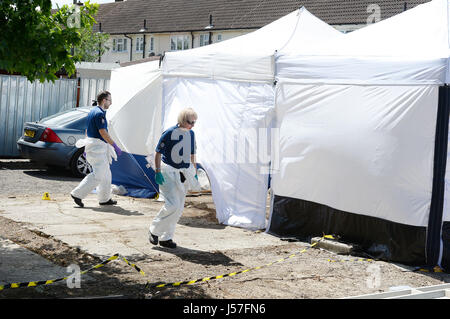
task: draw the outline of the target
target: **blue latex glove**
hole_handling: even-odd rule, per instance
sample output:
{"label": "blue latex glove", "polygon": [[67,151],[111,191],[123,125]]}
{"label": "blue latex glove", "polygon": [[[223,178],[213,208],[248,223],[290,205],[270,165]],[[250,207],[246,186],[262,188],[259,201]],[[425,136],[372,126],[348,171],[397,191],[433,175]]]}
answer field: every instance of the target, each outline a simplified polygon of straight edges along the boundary
{"label": "blue latex glove", "polygon": [[119,156],[122,154],[122,150],[115,144],[117,143],[114,143],[113,146],[118,157]]}
{"label": "blue latex glove", "polygon": [[161,172],[157,172],[155,176],[155,180],[157,184],[162,185],[163,185],[163,184],[165,181],[163,176]]}
{"label": "blue latex glove", "polygon": [[198,175],[197,174],[194,176],[197,181],[198,181]]}

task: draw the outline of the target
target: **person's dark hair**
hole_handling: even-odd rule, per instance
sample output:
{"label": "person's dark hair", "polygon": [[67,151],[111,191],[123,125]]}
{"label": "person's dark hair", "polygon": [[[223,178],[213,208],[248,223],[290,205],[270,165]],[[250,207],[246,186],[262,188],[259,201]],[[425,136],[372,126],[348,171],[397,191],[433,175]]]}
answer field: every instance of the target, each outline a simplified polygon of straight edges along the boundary
{"label": "person's dark hair", "polygon": [[109,95],[110,96],[111,95],[109,91],[104,91],[100,92],[97,96],[97,101],[99,105],[103,99],[107,99]]}

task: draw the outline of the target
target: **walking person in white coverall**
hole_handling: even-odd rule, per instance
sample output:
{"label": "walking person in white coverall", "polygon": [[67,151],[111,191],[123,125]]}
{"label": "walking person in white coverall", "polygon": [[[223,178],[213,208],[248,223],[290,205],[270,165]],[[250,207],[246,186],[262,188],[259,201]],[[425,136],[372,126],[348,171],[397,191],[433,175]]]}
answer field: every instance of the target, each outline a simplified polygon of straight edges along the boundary
{"label": "walking person in white coverall", "polygon": [[192,183],[194,178],[198,180],[197,173],[197,166],[195,156],[196,150],[195,135],[192,129],[197,119],[197,114],[192,108],[188,108],[181,111],[178,117],[178,124],[164,131],[160,139],[156,148],[155,161],[156,172],[155,179],[164,198],[165,203],[151,224],[149,230],[149,241],[154,245],[160,244],[161,246],[171,248],[176,248],[176,244],[172,239],[174,235],[176,225],[183,212],[187,187],[183,184],[187,181]]}
{"label": "walking person in white coverall", "polygon": [[71,195],[77,206],[84,207],[82,200],[97,187],[97,194],[100,205],[114,205],[118,202],[111,199],[111,181],[112,177],[110,167],[113,158],[115,159],[123,153],[110,136],[107,128],[106,111],[112,103],[111,95],[108,91],[104,91],[98,94],[97,99],[98,105],[91,110],[88,115],[88,126],[86,132],[87,138],[77,141],[76,145],[78,148],[85,147],[86,159],[92,167],[92,172],[85,177],[76,188],[72,190]]}

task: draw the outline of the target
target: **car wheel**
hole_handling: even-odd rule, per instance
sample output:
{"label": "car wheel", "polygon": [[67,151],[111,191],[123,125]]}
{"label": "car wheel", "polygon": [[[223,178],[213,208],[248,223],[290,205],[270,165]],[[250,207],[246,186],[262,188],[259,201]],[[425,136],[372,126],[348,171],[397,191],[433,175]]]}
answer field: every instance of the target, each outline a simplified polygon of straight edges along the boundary
{"label": "car wheel", "polygon": [[92,168],[90,164],[87,162],[86,157],[84,154],[84,148],[83,148],[79,150],[78,150],[73,157],[71,163],[71,168],[72,174],[76,176],[77,177],[83,177],[87,175],[92,172]]}

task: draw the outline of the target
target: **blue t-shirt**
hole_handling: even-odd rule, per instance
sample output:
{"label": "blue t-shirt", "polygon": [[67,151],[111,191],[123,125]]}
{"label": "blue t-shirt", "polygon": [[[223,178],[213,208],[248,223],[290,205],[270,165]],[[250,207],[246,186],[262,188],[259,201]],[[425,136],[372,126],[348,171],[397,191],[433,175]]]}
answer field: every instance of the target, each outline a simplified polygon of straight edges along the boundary
{"label": "blue t-shirt", "polygon": [[181,129],[177,124],[163,132],[155,150],[157,152],[162,154],[162,161],[166,164],[178,169],[181,168],[188,168],[190,165],[190,155],[196,153],[195,133],[191,130],[188,131]]}
{"label": "blue t-shirt", "polygon": [[102,140],[106,142],[102,137],[99,132],[100,129],[107,129],[106,111],[105,111],[99,106],[98,106],[94,108],[89,112],[87,120],[88,124],[87,129],[87,136],[93,138],[97,138]]}

